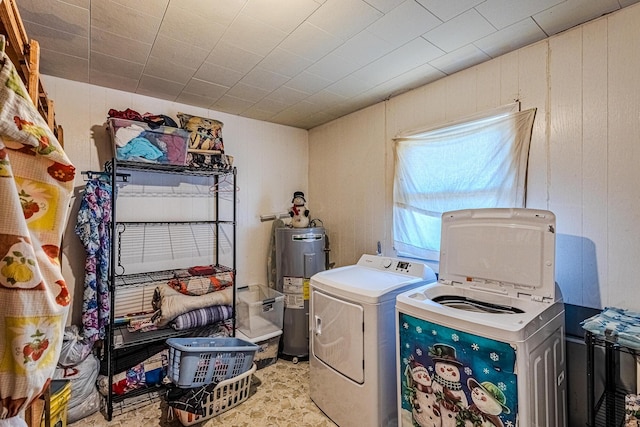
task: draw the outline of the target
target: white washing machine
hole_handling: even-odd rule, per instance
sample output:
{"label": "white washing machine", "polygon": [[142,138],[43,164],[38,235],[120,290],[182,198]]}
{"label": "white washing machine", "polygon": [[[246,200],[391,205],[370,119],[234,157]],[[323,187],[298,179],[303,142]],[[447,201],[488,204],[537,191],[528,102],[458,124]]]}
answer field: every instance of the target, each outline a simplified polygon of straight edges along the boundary
{"label": "white washing machine", "polygon": [[439,281],[398,295],[396,305],[398,396],[399,424],[404,426],[443,427],[462,425],[541,427],[562,427],[567,425],[564,328],[564,308],[561,293],[555,282],[555,217],[552,212],[532,209],[476,209],[443,213]]}
{"label": "white washing machine", "polygon": [[341,427],[362,426],[388,426],[397,424],[396,392],[395,331],[394,317],[396,296],[401,292],[436,280],[434,272],[427,266],[419,262],[407,261],[364,254],[357,264],[316,273],[310,281],[310,397],[325,414]]}

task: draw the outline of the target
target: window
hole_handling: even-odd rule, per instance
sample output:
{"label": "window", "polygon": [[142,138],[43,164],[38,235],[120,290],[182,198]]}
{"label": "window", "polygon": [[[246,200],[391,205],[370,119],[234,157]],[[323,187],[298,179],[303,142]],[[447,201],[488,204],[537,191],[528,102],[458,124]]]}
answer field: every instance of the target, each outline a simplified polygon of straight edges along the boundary
{"label": "window", "polygon": [[395,139],[395,164],[393,218],[394,245],[398,255],[435,261],[439,259],[442,212],[460,209],[500,207],[525,207],[525,178],[532,127],[536,110],[510,111],[515,106],[474,117],[464,121],[424,131],[414,131],[398,135]]}

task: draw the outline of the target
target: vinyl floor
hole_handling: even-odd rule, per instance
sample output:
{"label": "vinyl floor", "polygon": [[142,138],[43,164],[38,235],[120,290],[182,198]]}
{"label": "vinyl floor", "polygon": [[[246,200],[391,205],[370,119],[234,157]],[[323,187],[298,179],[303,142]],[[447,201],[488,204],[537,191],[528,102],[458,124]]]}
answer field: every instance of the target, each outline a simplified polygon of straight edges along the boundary
{"label": "vinyl floor", "polygon": [[[203,422],[194,424],[198,427],[229,426],[238,427],[242,426],[313,427],[336,427],[334,423],[322,413],[309,397],[309,361],[301,361],[296,363],[278,358],[276,363],[256,371],[253,375],[250,394],[246,401],[231,409]],[[69,425],[73,427],[117,427],[144,426],[175,427],[183,425],[177,418],[171,419],[168,407],[163,399],[157,399],[152,403],[146,402],[124,409],[116,407],[111,421],[106,421],[103,413],[99,412]]]}

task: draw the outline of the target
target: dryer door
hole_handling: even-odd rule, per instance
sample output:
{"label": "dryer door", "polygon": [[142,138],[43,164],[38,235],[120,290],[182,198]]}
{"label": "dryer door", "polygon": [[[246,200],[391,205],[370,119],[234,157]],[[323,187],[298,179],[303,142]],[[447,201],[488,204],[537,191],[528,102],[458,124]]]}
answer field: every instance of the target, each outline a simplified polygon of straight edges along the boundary
{"label": "dryer door", "polygon": [[363,330],[364,312],[361,306],[325,294],[314,289],[312,293],[312,334],[312,352],[316,358],[343,375],[360,384],[364,383],[364,334]]}

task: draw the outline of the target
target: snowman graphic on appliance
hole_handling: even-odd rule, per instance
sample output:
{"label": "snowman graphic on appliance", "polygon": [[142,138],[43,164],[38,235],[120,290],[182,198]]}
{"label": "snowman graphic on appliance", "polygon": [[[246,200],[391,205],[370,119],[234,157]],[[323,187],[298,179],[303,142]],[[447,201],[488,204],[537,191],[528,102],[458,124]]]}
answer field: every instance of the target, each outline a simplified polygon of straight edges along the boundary
{"label": "snowman graphic on appliance", "polygon": [[441,427],[441,422],[439,405],[436,401],[436,396],[432,387],[432,379],[427,370],[423,365],[411,357],[405,373],[406,377],[410,375],[409,385],[410,383],[413,392],[412,407],[413,420],[421,427]]}
{"label": "snowman graphic on appliance", "polygon": [[[497,416],[502,413],[509,414],[511,410],[505,405],[506,399],[502,391],[494,384],[487,381],[479,383],[473,378],[468,378],[467,385],[471,393],[471,399],[473,403],[468,408],[469,412],[475,416],[474,422],[466,421],[466,425],[471,426],[492,427],[504,427],[502,420]],[[476,420],[480,421],[479,425],[476,421]]]}
{"label": "snowman graphic on appliance", "polygon": [[465,393],[462,388],[460,368],[462,367],[462,363],[457,360],[456,355],[455,348],[445,344],[435,344],[429,350],[429,354],[434,362],[435,367],[432,385],[433,390],[437,397],[437,401],[440,408],[442,427],[456,427],[456,418],[461,409],[468,407],[468,401]]}

